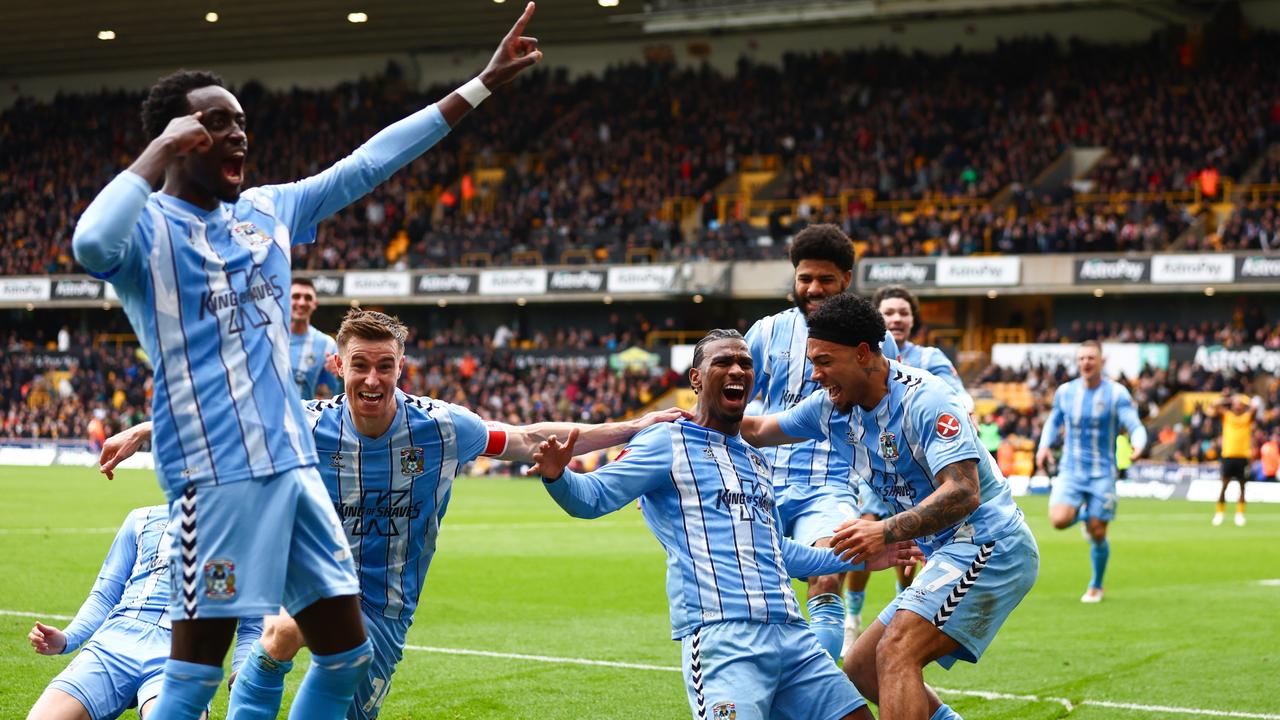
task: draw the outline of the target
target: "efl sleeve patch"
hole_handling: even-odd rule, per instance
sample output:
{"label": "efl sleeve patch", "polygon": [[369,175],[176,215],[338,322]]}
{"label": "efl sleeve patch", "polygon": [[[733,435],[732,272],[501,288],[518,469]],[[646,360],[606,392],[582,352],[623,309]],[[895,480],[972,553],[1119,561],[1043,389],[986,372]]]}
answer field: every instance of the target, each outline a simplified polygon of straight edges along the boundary
{"label": "efl sleeve patch", "polygon": [[944,440],[950,440],[955,438],[960,434],[961,428],[960,421],[953,414],[944,412],[938,416],[935,427],[937,435]]}
{"label": "efl sleeve patch", "polygon": [[502,455],[507,450],[508,444],[508,436],[506,431],[500,426],[495,423],[486,424],[488,435],[486,445],[480,456],[489,457],[496,457]]}

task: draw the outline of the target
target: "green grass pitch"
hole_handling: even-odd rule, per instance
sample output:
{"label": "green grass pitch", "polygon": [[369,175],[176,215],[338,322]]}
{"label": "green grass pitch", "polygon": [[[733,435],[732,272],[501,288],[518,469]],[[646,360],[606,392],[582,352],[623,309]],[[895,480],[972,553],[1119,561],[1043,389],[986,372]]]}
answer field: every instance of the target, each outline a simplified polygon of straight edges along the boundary
{"label": "green grass pitch", "polygon": [[[943,695],[966,718],[1197,718],[1157,708],[1164,705],[1280,718],[1280,587],[1260,581],[1280,578],[1280,507],[1254,505],[1246,528],[1210,526],[1211,505],[1184,502],[1123,501],[1112,534],[1113,549],[1106,602],[1090,606],[1077,602],[1089,575],[1087,545],[1077,528],[1057,533],[1047,525],[1044,496],[1021,500],[1040,545],[1043,564],[1038,584],[1014,614],[980,664],[927,670],[928,681],[944,689],[1023,696],[992,699],[957,693]],[[633,507],[597,521],[578,521],[561,514],[534,480],[464,479],[457,483],[410,641],[413,646],[619,662],[676,668],[680,649],[669,638],[662,552]],[[69,657],[47,658],[34,654],[24,638],[33,621],[14,612],[73,615],[90,588],[116,528],[130,508],[161,500],[151,473],[123,472],[111,483],[87,469],[0,469],[0,718],[20,718]],[[659,669],[618,668],[409,649],[384,706],[383,718],[688,718],[681,675]],[[892,580],[884,574],[872,578],[867,604],[868,619],[889,599]],[[1102,701],[1143,706],[1140,710],[1081,703]],[[290,695],[300,681],[305,661],[290,675]],[[226,699],[220,690],[213,717],[222,717]]]}

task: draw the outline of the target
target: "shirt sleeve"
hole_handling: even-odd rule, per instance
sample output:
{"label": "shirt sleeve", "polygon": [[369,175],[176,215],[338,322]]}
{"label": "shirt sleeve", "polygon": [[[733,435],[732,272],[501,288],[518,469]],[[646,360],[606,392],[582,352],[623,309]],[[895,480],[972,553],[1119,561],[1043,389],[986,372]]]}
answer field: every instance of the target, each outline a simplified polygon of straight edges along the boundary
{"label": "shirt sleeve", "polygon": [[1057,441],[1057,437],[1063,421],[1063,415],[1061,407],[1062,403],[1063,387],[1059,387],[1055,393],[1050,411],[1043,427],[1038,449],[1050,448]]}
{"label": "shirt sleeve", "polygon": [[829,435],[829,421],[835,410],[826,391],[819,389],[791,408],[777,415],[779,426],[783,433],[792,437],[826,440]]}
{"label": "shirt sleeve", "polygon": [[767,392],[770,378],[769,373],[770,369],[767,364],[767,358],[768,326],[772,325],[771,318],[764,318],[755,322],[748,331],[745,338],[752,358],[754,372],[754,385],[747,397],[752,399]]}
{"label": "shirt sleeve", "polygon": [[900,349],[890,332],[886,330],[885,336],[880,345],[882,353],[885,357],[895,361],[900,361]]}
{"label": "shirt sleeve", "polygon": [[275,195],[277,216],[289,226],[292,245],[314,242],[316,225],[322,220],[363,196],[445,137],[451,129],[437,106],[433,104],[383,129],[350,155],[318,174],[292,183],[263,187]]}
{"label": "shirt sleeve", "polygon": [[448,407],[453,419],[458,447],[458,461],[459,465],[470,462],[483,454],[489,444],[490,434],[490,429],[478,415],[469,409],[456,405],[450,404]]}
{"label": "shirt sleeve", "polygon": [[865,563],[848,563],[843,561],[829,548],[822,548],[807,546],[782,536],[780,546],[781,554],[787,573],[794,578],[806,578],[853,571],[862,571],[865,567]]}
{"label": "shirt sleeve", "polygon": [[1128,432],[1131,445],[1135,453],[1139,452],[1144,449],[1148,441],[1147,432],[1138,415],[1131,396],[1127,389],[1118,386],[1118,397],[1116,405],[1116,411],[1120,422]]}
{"label": "shirt sleeve", "polygon": [[263,618],[240,618],[238,622],[232,665],[232,672],[236,672],[250,653],[254,642],[261,636],[263,628]]}
{"label": "shirt sleeve", "polygon": [[76,225],[72,241],[73,252],[77,261],[95,277],[101,279],[113,279],[122,268],[138,266],[146,250],[141,247],[147,235],[144,227],[147,223],[144,212],[151,190],[147,181],[135,173],[127,170],[117,175],[95,198],[85,210]]}
{"label": "shirt sleeve", "polygon": [[566,469],[561,477],[553,481],[544,481],[544,485],[553,500],[571,516],[590,519],[599,517],[620,509],[637,498],[663,485],[670,476],[673,461],[670,436],[671,429],[666,423],[649,427],[635,436],[614,461],[591,473],[580,474]]}
{"label": "shirt sleeve", "polygon": [[978,460],[985,451],[978,443],[975,431],[959,401],[949,389],[937,384],[927,384],[915,394],[907,411],[910,414],[915,446],[923,450],[928,472],[933,476],[943,467],[964,460]]}
{"label": "shirt sleeve", "polygon": [[[937,348],[932,348],[926,370],[943,380],[962,397],[962,404],[965,399],[969,400],[968,405],[972,405],[972,400],[968,398],[968,394],[960,377],[953,364],[943,351]],[[966,407],[966,410],[971,410],[971,407]]]}
{"label": "shirt sleeve", "polygon": [[137,558],[137,536],[135,531],[136,521],[135,513],[131,512],[119,530],[100,569],[96,582],[75,617],[63,632],[68,642],[62,653],[69,653],[80,647],[98,629],[121,598]]}

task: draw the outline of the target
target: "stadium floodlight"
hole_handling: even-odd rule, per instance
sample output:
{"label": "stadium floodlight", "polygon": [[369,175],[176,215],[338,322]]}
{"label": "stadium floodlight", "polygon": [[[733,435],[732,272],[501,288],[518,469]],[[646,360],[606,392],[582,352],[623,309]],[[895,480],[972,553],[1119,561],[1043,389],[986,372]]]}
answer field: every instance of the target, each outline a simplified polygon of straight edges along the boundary
{"label": "stadium floodlight", "polygon": [[205,21],[210,23],[214,23],[218,22],[219,18],[219,14],[213,11],[209,11],[204,17]]}
{"label": "stadium floodlight", "polygon": [[112,30],[102,30],[98,31],[97,36],[98,40],[108,41],[116,39],[116,33]]}
{"label": "stadium floodlight", "polygon": [[597,0],[599,5],[599,6],[608,8],[613,7],[617,7],[619,4],[619,0]]}
{"label": "stadium floodlight", "polygon": [[365,12],[352,12],[347,15],[347,19],[350,23],[357,24],[368,22],[368,16]]}

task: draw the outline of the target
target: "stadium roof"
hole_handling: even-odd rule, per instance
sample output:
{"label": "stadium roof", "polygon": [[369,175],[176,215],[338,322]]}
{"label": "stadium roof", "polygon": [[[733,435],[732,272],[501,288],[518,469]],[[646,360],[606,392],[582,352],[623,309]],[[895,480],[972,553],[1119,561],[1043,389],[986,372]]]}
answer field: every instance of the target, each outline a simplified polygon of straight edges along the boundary
{"label": "stadium roof", "polygon": [[[523,0],[302,0],[55,0],[51,2],[4,0],[5,41],[0,44],[0,77],[17,78],[76,73],[383,53],[468,51],[493,48],[523,7]],[[545,44],[600,43],[648,36],[724,30],[761,30],[787,25],[875,22],[909,17],[1111,6],[1147,13],[1153,10],[1174,22],[1178,13],[1205,0],[842,0],[617,0],[615,7],[602,7],[597,0],[541,0],[531,31]],[[365,13],[367,22],[350,23],[348,14]],[[115,34],[111,40],[98,39],[107,30]],[[217,22],[205,21],[208,13],[217,13]]]}

